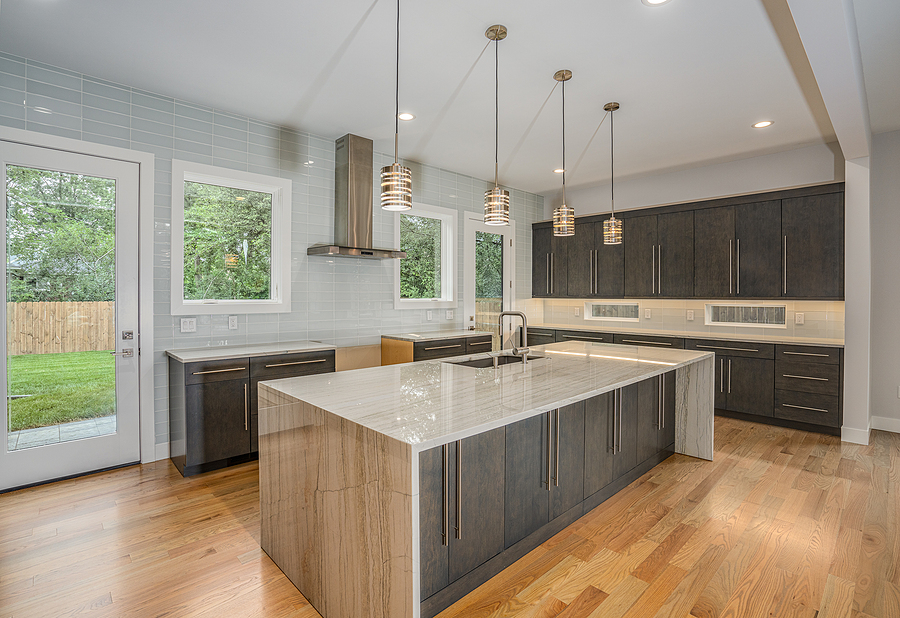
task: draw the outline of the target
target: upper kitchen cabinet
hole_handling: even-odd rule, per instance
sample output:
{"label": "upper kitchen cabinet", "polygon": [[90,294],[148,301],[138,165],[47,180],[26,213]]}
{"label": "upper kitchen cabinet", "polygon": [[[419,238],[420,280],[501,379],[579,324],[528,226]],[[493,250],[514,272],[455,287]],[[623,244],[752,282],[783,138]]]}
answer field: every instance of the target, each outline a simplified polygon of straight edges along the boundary
{"label": "upper kitchen cabinet", "polygon": [[624,245],[606,245],[603,241],[603,225],[602,221],[580,223],[577,227],[575,236],[568,242],[567,263],[567,296],[578,298],[594,297],[605,298],[624,298]]}
{"label": "upper kitchen cabinet", "polygon": [[724,298],[733,297],[756,298],[777,298],[781,296],[780,280],[781,264],[780,240],[781,228],[781,200],[768,201],[700,209],[694,211],[694,296],[701,298]]}
{"label": "upper kitchen cabinet", "polygon": [[626,297],[668,297],[685,298],[693,296],[694,258],[694,238],[693,211],[678,212],[628,218],[624,220],[625,235],[624,246],[625,267],[624,290]]}
{"label": "upper kitchen cabinet", "polygon": [[567,254],[570,245],[574,244],[575,237],[557,237],[553,235],[551,224],[545,224],[533,227],[532,260],[532,296],[537,297],[562,297],[567,296]]}
{"label": "upper kitchen cabinet", "polygon": [[790,298],[844,299],[844,194],[840,192],[788,199],[782,200],[782,252],[784,261],[782,271],[782,296]]}

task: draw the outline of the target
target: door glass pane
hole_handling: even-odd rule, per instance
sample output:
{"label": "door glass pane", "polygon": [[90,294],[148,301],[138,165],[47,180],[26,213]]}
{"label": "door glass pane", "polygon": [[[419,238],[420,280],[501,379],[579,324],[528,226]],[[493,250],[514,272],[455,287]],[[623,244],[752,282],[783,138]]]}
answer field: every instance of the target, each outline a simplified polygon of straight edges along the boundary
{"label": "door glass pane", "polygon": [[7,179],[7,396],[8,450],[16,450],[108,434],[116,432],[115,358],[109,354],[115,348],[115,223],[116,181],[83,175],[7,165]]}
{"label": "door glass pane", "polygon": [[492,349],[497,350],[501,349],[500,341],[499,316],[503,306],[503,235],[488,232],[476,231],[475,248],[475,330],[490,332],[494,334]]}

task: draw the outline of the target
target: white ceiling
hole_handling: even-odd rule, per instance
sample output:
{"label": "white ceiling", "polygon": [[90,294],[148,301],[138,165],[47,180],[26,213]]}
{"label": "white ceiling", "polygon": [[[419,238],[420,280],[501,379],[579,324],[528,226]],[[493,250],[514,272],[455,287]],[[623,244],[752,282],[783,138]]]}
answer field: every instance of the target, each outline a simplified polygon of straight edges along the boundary
{"label": "white ceiling", "polygon": [[[415,121],[400,124],[400,156],[482,178],[493,176],[493,48],[486,50],[485,28],[496,22],[508,26],[510,34],[500,45],[500,183],[540,193],[557,188],[560,178],[551,171],[560,166],[560,94],[552,77],[556,69],[571,68],[575,77],[566,85],[568,184],[574,187],[602,182],[609,178],[608,124],[595,135],[605,102],[616,99],[623,107],[616,115],[617,178],[692,166],[835,140],[830,125],[816,121],[779,41],[762,0],[677,0],[655,8],[635,0],[462,0],[427,2],[406,0],[402,6],[400,108],[417,114]],[[0,50],[121,83],[334,138],[350,132],[374,139],[376,150],[389,153],[393,149],[394,27],[396,3],[392,0],[157,0],[138,2],[99,0],[3,0],[0,15]],[[900,3],[887,0],[855,0],[873,129],[879,131],[900,128],[900,36]],[[763,118],[776,121],[768,130],[753,130],[750,125]]]}

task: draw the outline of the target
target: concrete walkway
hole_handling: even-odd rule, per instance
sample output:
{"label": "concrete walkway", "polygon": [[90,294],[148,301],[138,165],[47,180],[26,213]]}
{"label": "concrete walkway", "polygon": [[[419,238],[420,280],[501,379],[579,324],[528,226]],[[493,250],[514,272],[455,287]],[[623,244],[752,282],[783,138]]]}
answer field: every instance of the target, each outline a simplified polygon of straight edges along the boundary
{"label": "concrete walkway", "polygon": [[80,439],[100,436],[115,433],[116,429],[116,415],[61,424],[55,426],[29,429],[8,433],[8,451],[18,450]]}

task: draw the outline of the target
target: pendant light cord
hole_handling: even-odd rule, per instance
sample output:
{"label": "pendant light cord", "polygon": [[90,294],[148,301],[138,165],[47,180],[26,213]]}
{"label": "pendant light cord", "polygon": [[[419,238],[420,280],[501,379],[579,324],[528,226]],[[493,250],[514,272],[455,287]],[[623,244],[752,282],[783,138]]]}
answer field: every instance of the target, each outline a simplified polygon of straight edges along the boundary
{"label": "pendant light cord", "polygon": [[398,163],[398,146],[399,124],[399,67],[400,45],[400,0],[397,0],[396,39],[396,52],[395,107],[395,164]]}
{"label": "pendant light cord", "polygon": [[498,155],[499,141],[499,74],[498,51],[499,37],[495,41],[495,188],[499,188],[498,177],[499,153]]}
{"label": "pendant light cord", "polygon": [[566,205],[565,181],[566,170],[565,153],[566,152],[565,143],[565,81],[562,81],[562,170],[563,168],[562,177],[562,189],[563,197],[562,201],[563,205]]}
{"label": "pendant light cord", "polygon": [[614,147],[614,111],[610,111],[611,143],[611,214],[614,219]]}

